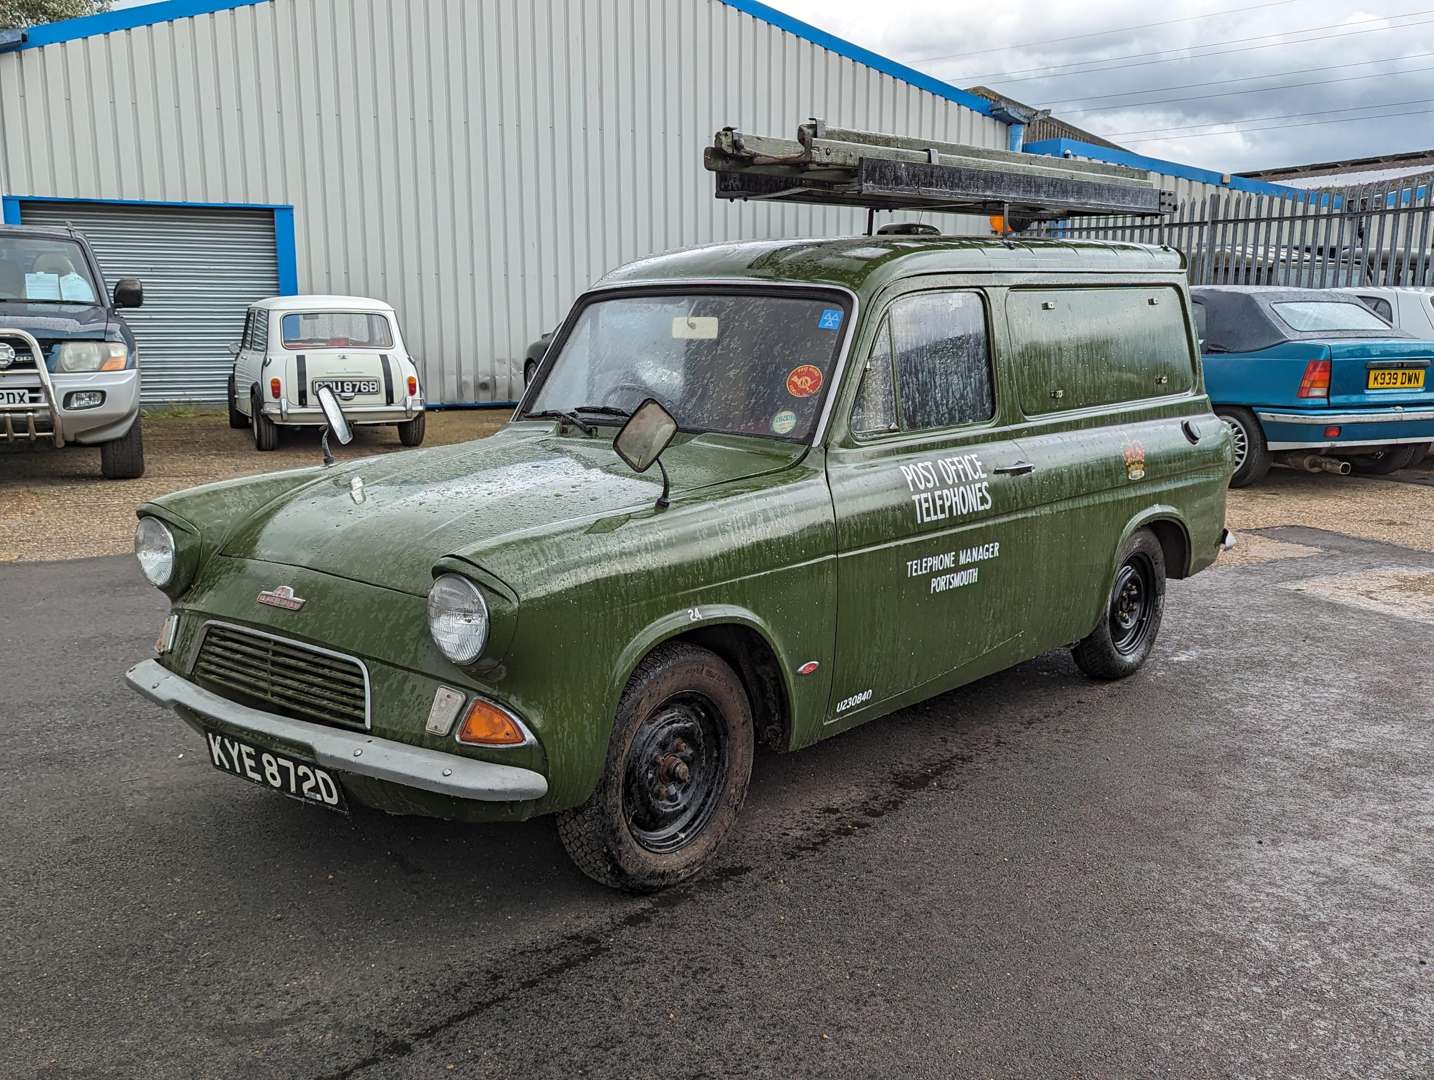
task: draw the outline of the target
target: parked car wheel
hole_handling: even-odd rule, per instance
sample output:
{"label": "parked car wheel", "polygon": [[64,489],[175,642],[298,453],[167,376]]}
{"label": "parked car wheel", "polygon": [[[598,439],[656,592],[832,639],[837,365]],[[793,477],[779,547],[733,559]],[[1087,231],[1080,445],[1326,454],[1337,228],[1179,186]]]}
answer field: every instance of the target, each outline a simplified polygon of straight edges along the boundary
{"label": "parked car wheel", "polygon": [[1093,678],[1110,680],[1128,677],[1142,666],[1153,647],[1162,619],[1166,577],[1163,549],[1158,539],[1148,530],[1142,529],[1133,534],[1124,545],[1104,616],[1094,631],[1072,649],[1073,658],[1084,673]]}
{"label": "parked car wheel", "polygon": [[523,384],[525,388],[530,385],[537,368],[538,362],[530,359],[525,363],[523,371]]}
{"label": "parked car wheel", "polygon": [[276,425],[262,412],[260,400],[256,394],[251,397],[251,408],[250,425],[256,449],[262,452],[272,451],[278,447],[278,430]]}
{"label": "parked car wheel", "polygon": [[1230,431],[1234,447],[1234,469],[1229,486],[1237,488],[1248,486],[1264,479],[1272,466],[1272,458],[1267,448],[1262,429],[1253,414],[1247,409],[1230,407],[1217,409],[1217,413]]}
{"label": "parked car wheel", "polygon": [[408,447],[417,447],[423,442],[426,432],[426,413],[419,413],[414,419],[397,424],[397,430],[401,444]]}
{"label": "parked car wheel", "polygon": [[1415,448],[1415,453],[1409,467],[1414,467],[1422,464],[1428,455],[1433,444],[1429,443],[1417,444]]}
{"label": "parked car wheel", "polygon": [[730,666],[710,651],[675,642],[659,647],[639,664],[622,697],[611,733],[602,778],[585,804],[558,816],[558,832],[565,848],[580,870],[600,883],[637,892],[655,891],[693,877],[710,860],[734,821],[747,793],[753,757],[753,722],[746,690]]}
{"label": "parked car wheel", "polygon": [[1394,446],[1378,454],[1349,458],[1353,471],[1360,474],[1377,476],[1388,475],[1406,468],[1413,464],[1419,453],[1419,446]]}
{"label": "parked car wheel", "polygon": [[108,479],[132,479],[142,477],[145,469],[141,419],[137,416],[127,433],[119,438],[100,444],[101,464],[102,475]]}
{"label": "parked car wheel", "polygon": [[228,380],[227,392],[228,404],[228,421],[230,429],[241,430],[250,425],[250,420],[237,407],[237,399],[234,380],[232,374]]}

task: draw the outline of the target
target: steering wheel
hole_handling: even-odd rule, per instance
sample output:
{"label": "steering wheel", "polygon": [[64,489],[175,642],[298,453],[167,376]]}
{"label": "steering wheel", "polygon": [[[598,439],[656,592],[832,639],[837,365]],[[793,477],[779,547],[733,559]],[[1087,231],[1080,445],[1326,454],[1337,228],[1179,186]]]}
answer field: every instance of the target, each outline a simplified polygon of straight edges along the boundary
{"label": "steering wheel", "polygon": [[645,385],[631,382],[624,382],[613,386],[602,397],[601,404],[605,406],[614,406],[622,407],[616,399],[620,397],[630,397],[634,391],[636,395],[635,401],[639,403],[649,397],[653,397],[671,412],[671,403],[660,397]]}

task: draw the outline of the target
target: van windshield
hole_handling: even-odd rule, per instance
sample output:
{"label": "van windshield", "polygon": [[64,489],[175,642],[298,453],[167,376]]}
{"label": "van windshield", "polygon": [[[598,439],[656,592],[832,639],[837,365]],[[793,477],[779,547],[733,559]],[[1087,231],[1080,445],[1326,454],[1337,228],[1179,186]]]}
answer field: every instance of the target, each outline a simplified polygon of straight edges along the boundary
{"label": "van windshield", "polygon": [[29,236],[7,236],[0,232],[0,302],[11,301],[94,305],[98,303],[98,292],[79,244],[66,239]]}
{"label": "van windshield", "polygon": [[649,397],[659,400],[676,418],[682,430],[764,436],[800,441],[810,438],[829,389],[847,318],[846,302],[837,298],[714,290],[709,292],[628,295],[591,301],[583,307],[524,415],[577,411],[585,421],[603,422],[604,411],[615,423]]}
{"label": "van windshield", "polygon": [[1358,302],[1326,301],[1288,301],[1271,303],[1271,308],[1292,330],[1305,332],[1388,330],[1391,326],[1368,308]]}
{"label": "van windshield", "polygon": [[315,311],[285,314],[282,320],[282,339],[284,347],[291,349],[345,348],[388,349],[394,346],[389,322],[386,315],[375,313]]}

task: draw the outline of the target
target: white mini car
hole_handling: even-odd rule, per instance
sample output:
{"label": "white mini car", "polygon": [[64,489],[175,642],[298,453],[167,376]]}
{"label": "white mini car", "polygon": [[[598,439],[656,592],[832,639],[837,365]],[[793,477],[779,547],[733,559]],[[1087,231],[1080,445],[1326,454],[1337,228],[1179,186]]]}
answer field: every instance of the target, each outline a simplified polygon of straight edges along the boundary
{"label": "white mini car", "polygon": [[257,450],[268,451],[277,447],[279,426],[321,426],[325,421],[316,396],[320,386],[329,385],[342,403],[351,425],[395,425],[403,446],[420,446],[427,429],[423,395],[416,367],[403,342],[393,307],[374,299],[343,296],[283,296],[260,301],[250,306],[227,390],[230,428],[251,428]]}
{"label": "white mini car", "polygon": [[1416,287],[1367,286],[1363,287],[1349,287],[1338,290],[1355,296],[1374,312],[1400,330],[1424,340],[1434,340],[1434,287]]}

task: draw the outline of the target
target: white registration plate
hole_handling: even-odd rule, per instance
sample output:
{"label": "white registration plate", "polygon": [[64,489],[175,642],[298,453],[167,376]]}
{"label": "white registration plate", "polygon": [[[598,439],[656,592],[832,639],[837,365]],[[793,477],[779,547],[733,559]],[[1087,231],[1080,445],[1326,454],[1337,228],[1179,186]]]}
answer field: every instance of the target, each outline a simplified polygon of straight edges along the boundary
{"label": "white registration plate", "polygon": [[322,387],[327,386],[337,395],[341,397],[351,397],[363,394],[376,394],[379,390],[378,379],[322,379],[311,382],[313,392],[315,396]]}
{"label": "white registration plate", "polygon": [[218,769],[297,799],[346,813],[347,808],[339,785],[329,772],[311,763],[273,752],[232,737],[207,730],[205,736],[212,763]]}
{"label": "white registration plate", "polygon": [[24,406],[29,404],[29,389],[5,389],[0,391],[0,405],[11,406]]}

